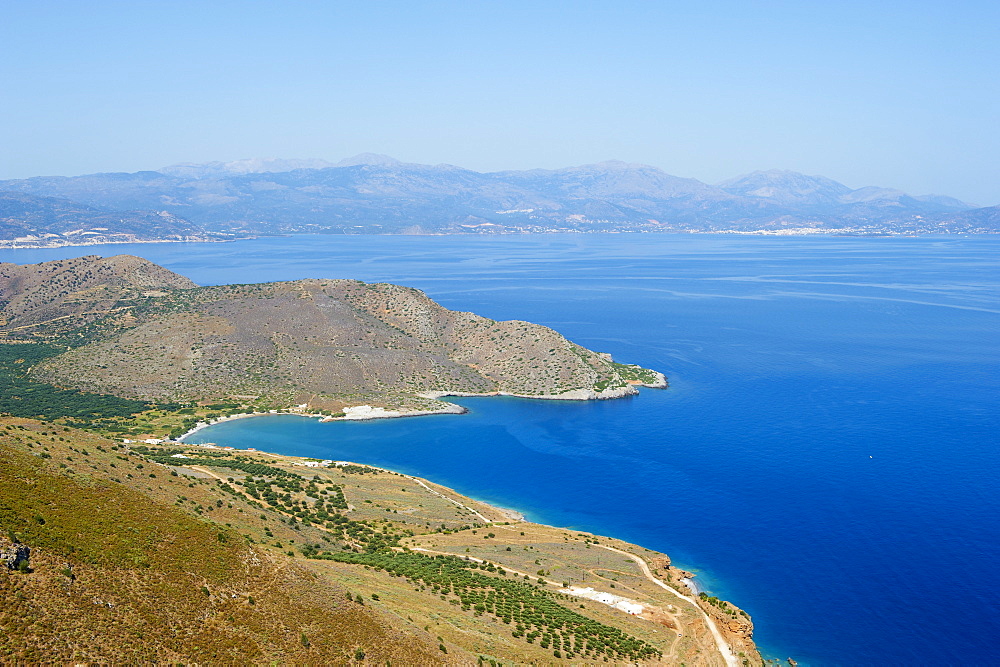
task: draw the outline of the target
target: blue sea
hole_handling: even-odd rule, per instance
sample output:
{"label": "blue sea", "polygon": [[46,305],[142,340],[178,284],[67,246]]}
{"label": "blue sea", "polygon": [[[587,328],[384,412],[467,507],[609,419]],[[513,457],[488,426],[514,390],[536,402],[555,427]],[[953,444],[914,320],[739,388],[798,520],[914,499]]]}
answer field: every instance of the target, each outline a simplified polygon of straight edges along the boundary
{"label": "blue sea", "polygon": [[445,306],[498,319],[524,319],[548,325],[584,346],[667,373],[672,387],[618,401],[550,402],[508,398],[458,399],[470,413],[357,423],[326,423],[283,415],[228,422],[199,432],[197,439],[292,454],[359,461],[424,476],[482,500],[520,510],[533,520],[610,535],[664,551],[680,566],[696,571],[702,587],[747,609],[756,624],[755,637],[764,655],[812,665],[1000,663],[1000,494],[997,470],[1000,423],[1000,237],[832,238],[665,235],[539,235],[498,237],[295,236],[218,244],[172,244],[0,251],[0,261],[33,262],[62,257],[128,252],[151,259],[204,284],[325,277],[394,282],[422,289]]}

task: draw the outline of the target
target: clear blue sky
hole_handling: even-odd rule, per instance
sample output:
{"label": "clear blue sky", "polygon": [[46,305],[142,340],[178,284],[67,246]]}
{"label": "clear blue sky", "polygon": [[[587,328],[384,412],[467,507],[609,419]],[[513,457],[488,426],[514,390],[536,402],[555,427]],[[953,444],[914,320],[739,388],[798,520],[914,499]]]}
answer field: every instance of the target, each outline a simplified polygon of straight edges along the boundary
{"label": "clear blue sky", "polygon": [[174,163],[261,157],[318,157],[335,160],[364,151],[385,153],[407,161],[456,164],[481,171],[570,165],[613,159],[652,164],[674,174],[712,182],[757,169],[782,168],[828,176],[852,186],[881,185],[919,194],[948,194],[990,206],[1000,202],[1000,1],[847,2],[799,0],[794,2],[558,2],[510,0],[447,2],[377,0],[348,2],[104,1],[6,0],[0,16],[0,178],[152,169]]}

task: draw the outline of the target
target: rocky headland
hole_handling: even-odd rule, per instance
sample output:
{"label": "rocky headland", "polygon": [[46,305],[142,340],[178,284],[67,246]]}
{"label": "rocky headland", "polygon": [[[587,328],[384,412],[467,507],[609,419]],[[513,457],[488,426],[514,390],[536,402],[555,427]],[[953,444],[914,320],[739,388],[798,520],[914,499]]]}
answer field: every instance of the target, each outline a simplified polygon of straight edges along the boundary
{"label": "rocky headland", "polygon": [[450,395],[506,395],[565,400],[607,399],[635,394],[635,386],[664,387],[667,380],[658,372],[619,362],[570,342],[553,329],[523,321],[498,321],[442,307],[418,290],[384,283],[368,284],[356,280],[322,279],[203,287],[139,257],[87,257],[30,265],[0,264],[0,342],[52,342],[65,350],[36,364],[30,372],[35,380],[86,391],[156,402],[238,400],[255,405],[337,415],[346,409],[367,406],[401,414],[455,410],[435,399]]}

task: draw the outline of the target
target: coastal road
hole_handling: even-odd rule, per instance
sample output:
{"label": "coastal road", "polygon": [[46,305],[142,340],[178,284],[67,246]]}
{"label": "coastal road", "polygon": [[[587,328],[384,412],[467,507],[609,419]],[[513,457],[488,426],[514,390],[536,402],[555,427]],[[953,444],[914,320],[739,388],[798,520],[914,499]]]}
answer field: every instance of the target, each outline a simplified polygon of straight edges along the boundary
{"label": "coastal road", "polygon": [[486,524],[492,523],[492,521],[474,509],[433,489],[421,479],[407,475],[402,475],[418,484],[430,493],[456,505],[457,506],[473,514]]}
{"label": "coastal road", "polygon": [[[228,479],[213,471],[201,466],[190,465],[185,467],[206,474],[221,481],[226,482]],[[248,497],[244,495],[245,498]]]}
{"label": "coastal road", "polygon": [[663,582],[653,575],[647,563],[641,557],[613,547],[597,544],[601,548],[621,554],[635,561],[645,575],[650,581],[694,606],[703,617],[708,627],[711,632],[722,657],[728,667],[738,667],[738,661],[731,649],[714,622],[692,597],[686,596]]}
{"label": "coastal road", "polygon": [[[686,600],[694,605],[705,617],[710,629],[712,631],[717,643],[721,641],[726,650],[722,653],[724,660],[727,653],[731,656],[733,655],[712,622],[702,611],[694,601],[680,594],[681,598]],[[503,565],[505,571],[519,577],[526,579],[531,578],[557,588],[562,588],[562,584],[542,577],[536,577],[525,572],[513,569]],[[420,547],[412,547],[410,550],[433,554],[462,557],[474,562],[481,563],[487,562],[486,560],[471,556],[464,556],[453,552],[441,551]],[[678,633],[670,644],[670,649],[666,656],[671,656],[676,657],[678,644],[682,635]],[[683,625],[678,617],[672,614],[669,614],[674,620],[679,630],[683,629]],[[643,570],[649,578],[654,582],[659,583],[647,568]],[[737,667],[736,659],[732,657],[732,661],[727,660],[726,664],[732,667]],[[636,557],[623,551],[607,547],[613,551],[617,551],[634,559]],[[672,588],[666,588],[677,594]],[[604,603],[612,607],[614,606],[610,603]],[[395,550],[402,551],[401,547]]]}
{"label": "coastal road", "polygon": [[[728,667],[738,667],[738,663],[728,644],[722,636],[714,622],[701,608],[693,598],[684,595],[664,583],[654,576],[647,564],[642,558],[628,552],[609,546],[597,544],[595,546],[626,556],[637,564],[643,573],[650,581],[694,606],[703,617],[716,643],[722,657]],[[421,480],[407,475],[403,475],[418,484],[430,493],[448,501],[478,516],[484,523],[489,524],[493,522],[472,508],[433,489]],[[223,482],[228,481],[225,477],[213,471],[201,466],[186,466],[191,469],[207,474]],[[445,555],[458,555],[449,552],[439,551],[414,546],[413,551]],[[537,580],[552,586],[561,587],[560,583],[537,576]],[[526,573],[505,568],[509,573],[526,578],[530,576]],[[671,643],[671,653],[675,653],[678,638]],[[469,560],[482,563],[482,559],[466,556]],[[676,622],[680,625],[679,619],[674,618]]]}

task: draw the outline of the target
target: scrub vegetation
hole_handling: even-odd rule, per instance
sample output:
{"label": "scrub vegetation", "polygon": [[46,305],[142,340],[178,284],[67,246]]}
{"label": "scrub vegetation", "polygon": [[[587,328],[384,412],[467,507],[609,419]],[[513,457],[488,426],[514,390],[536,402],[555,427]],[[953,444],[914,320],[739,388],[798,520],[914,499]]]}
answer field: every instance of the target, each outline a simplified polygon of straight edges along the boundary
{"label": "scrub vegetation", "polygon": [[[5,417],[0,426],[0,553],[25,546],[31,553],[21,568],[0,569],[0,592],[7,603],[0,611],[0,660],[11,662],[274,662],[402,664],[516,664],[559,661],[713,664],[718,655],[696,609],[681,607],[603,545],[628,549],[648,560],[666,581],[671,575],[665,557],[618,541],[529,523],[430,483],[369,466],[332,464],[261,453],[172,444],[128,446],[95,433],[21,418]],[[648,606],[642,619],[564,592],[564,584],[611,590]]]}
{"label": "scrub vegetation", "polygon": [[[550,329],[524,322],[501,322],[444,309],[415,289],[345,280],[315,280],[202,288],[143,259],[121,256],[113,258],[86,257],[25,267],[0,264],[0,493],[0,662],[140,662],[370,664],[509,664],[574,662],[718,664],[718,651],[696,604],[681,604],[621,553],[649,562],[658,577],[684,593],[683,576],[664,555],[605,538],[532,524],[432,483],[378,468],[170,441],[200,422],[255,411],[296,409],[338,415],[348,406],[368,405],[407,410],[441,408],[430,396],[445,392],[501,392],[547,396],[612,389],[627,394],[633,384],[661,385],[663,376],[579,347]],[[737,626],[725,632],[758,664],[747,617],[731,605],[701,603]],[[578,591],[580,587],[618,594],[635,614]]]}
{"label": "scrub vegetation", "polygon": [[30,379],[27,375],[29,369],[43,360],[66,351],[53,345],[28,343],[15,345],[0,345],[0,385],[5,388],[0,394],[0,412],[22,417],[32,417],[47,420],[65,419],[76,424],[109,423],[117,418],[127,418],[151,408],[151,404],[145,401],[121,398],[113,395],[86,393],[73,389],[64,389]]}
{"label": "scrub vegetation", "polygon": [[0,264],[0,342],[60,345],[31,360],[27,378],[80,391],[159,403],[235,404],[260,409],[282,409],[305,404],[310,411],[335,413],[350,405],[371,405],[404,410],[442,410],[442,404],[427,397],[451,392],[470,393],[502,392],[530,396],[580,395],[585,398],[609,388],[630,394],[633,383],[660,384],[663,379],[654,372],[612,362],[608,357],[575,345],[550,328],[519,321],[497,321],[443,308],[418,290],[382,283],[368,284],[353,280],[314,280],[198,287],[185,278],[140,258],[125,256],[106,258],[93,256],[34,265]]}

